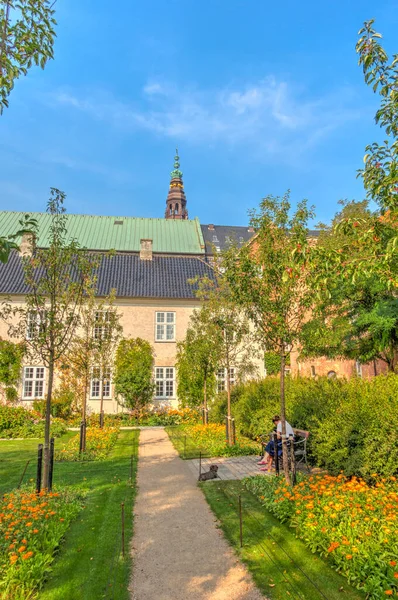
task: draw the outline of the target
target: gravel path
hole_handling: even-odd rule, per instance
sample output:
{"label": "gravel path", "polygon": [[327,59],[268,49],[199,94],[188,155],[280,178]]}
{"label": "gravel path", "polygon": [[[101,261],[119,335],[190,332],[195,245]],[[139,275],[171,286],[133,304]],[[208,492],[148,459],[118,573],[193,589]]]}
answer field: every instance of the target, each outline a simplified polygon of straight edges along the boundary
{"label": "gravel path", "polygon": [[255,586],[246,570],[217,528],[215,518],[187,466],[178,456],[164,430],[144,430],[140,435],[138,478],[138,494],[135,506],[135,526],[132,546],[133,572],[130,587],[132,600],[259,600],[265,599]]}

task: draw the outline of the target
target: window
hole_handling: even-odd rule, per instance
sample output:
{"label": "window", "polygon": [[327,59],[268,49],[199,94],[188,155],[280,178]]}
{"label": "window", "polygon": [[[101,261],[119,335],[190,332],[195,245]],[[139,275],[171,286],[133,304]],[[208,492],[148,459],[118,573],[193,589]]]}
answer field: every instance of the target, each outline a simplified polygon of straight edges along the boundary
{"label": "window", "polygon": [[105,311],[97,311],[95,314],[95,319],[94,330],[93,334],[95,339],[99,340],[100,339],[107,339],[110,334],[110,313]]}
{"label": "window", "polygon": [[44,331],[46,315],[46,311],[29,311],[27,315],[27,322],[26,339],[31,340],[35,339],[38,335]]}
{"label": "window", "polygon": [[219,243],[219,241],[217,235],[213,235],[212,238],[213,243]]}
{"label": "window", "polygon": [[175,323],[176,321],[175,312],[156,312],[156,322],[155,337],[155,341],[175,341]]}
{"label": "window", "polygon": [[104,370],[104,376],[105,377],[101,378],[101,372],[100,367],[94,367],[92,371],[92,376],[90,384],[90,399],[101,399],[101,388],[103,393],[102,397],[106,399],[111,399],[111,371],[109,367]]}
{"label": "window", "polygon": [[239,237],[239,243],[242,244],[244,243],[244,238],[243,237]]}
{"label": "window", "polygon": [[44,395],[45,367],[25,367],[23,375],[23,399],[43,399]]}
{"label": "window", "polygon": [[156,398],[170,398],[174,397],[174,375],[175,371],[174,367],[155,367]]}
{"label": "window", "polygon": [[330,379],[335,379],[337,376],[336,372],[333,370],[332,370],[327,373],[327,377]]}
{"label": "window", "polygon": [[314,377],[316,376],[316,370],[314,365],[311,365],[311,376]]}
{"label": "window", "polygon": [[[225,368],[219,368],[217,374],[217,389],[218,393],[220,393],[227,390],[227,384],[226,377],[227,369]],[[230,386],[233,386],[236,382],[235,371],[235,367],[234,369],[233,367],[229,369],[229,376]]]}

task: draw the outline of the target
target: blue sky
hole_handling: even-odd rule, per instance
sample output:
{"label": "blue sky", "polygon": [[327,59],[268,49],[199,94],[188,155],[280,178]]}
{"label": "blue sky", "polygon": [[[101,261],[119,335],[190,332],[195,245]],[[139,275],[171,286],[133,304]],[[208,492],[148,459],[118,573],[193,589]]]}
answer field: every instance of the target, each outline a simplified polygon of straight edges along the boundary
{"label": "blue sky", "polygon": [[293,204],[304,197],[316,207],[317,220],[329,221],[336,212],[338,199],[363,199],[363,187],[355,172],[361,168],[365,145],[381,137],[373,121],[378,100],[364,84],[355,51],[356,35],[363,21],[373,16],[389,53],[398,52],[398,0],[369,1],[365,0],[286,0],[280,3],[263,0],[150,0],[143,2],[120,0],[117,5],[101,0],[58,0],[56,5],[58,25],[55,58],[44,71],[34,70],[17,84],[10,98],[10,106],[0,118],[0,209],[31,211],[44,210],[50,186],[66,191],[68,212],[149,217],[163,217],[175,146],[179,148],[190,217],[198,216],[203,223],[246,225],[248,212],[267,194],[281,195],[290,187]]}

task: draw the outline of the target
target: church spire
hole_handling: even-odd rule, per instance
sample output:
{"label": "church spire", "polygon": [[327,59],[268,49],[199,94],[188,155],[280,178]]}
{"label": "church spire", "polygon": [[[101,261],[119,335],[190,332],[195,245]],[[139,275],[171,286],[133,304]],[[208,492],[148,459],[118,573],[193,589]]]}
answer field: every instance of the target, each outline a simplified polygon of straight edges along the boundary
{"label": "church spire", "polygon": [[188,219],[188,212],[186,208],[186,204],[187,202],[184,190],[184,185],[182,180],[183,174],[180,168],[180,160],[178,152],[176,148],[176,154],[174,158],[174,168],[171,172],[171,178],[168,195],[166,201],[165,219],[176,219],[183,220]]}

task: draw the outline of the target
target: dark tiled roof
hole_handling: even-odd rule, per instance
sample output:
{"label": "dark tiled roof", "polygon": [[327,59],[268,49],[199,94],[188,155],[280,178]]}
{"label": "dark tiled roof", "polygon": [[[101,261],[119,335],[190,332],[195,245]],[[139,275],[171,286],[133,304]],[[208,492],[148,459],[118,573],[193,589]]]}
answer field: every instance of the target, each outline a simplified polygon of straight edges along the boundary
{"label": "dark tiled roof", "polygon": [[[256,233],[248,227],[236,226],[214,225],[201,225],[202,234],[205,242],[206,255],[211,255],[215,252],[221,252],[227,248],[231,242],[239,247],[240,247],[252,238],[251,237]],[[311,238],[319,236],[319,230],[309,230],[307,235]]]}
{"label": "dark tiled roof", "polygon": [[[213,277],[213,270],[204,260],[196,257],[154,255],[152,261],[141,260],[138,254],[118,254],[110,258],[104,257],[98,270],[98,296],[108,295],[112,288],[116,288],[118,297],[160,298],[177,298],[186,299],[195,298],[196,286],[191,285],[188,280],[197,277]],[[24,281],[23,270],[19,254],[13,252],[7,264],[0,263],[0,294],[24,294],[29,291]]]}
{"label": "dark tiled roof", "polygon": [[201,225],[202,233],[205,242],[206,254],[214,254],[214,249],[221,252],[227,248],[231,242],[238,245],[239,248],[241,246],[246,242],[254,235],[254,231],[249,231],[249,227],[218,225]]}

